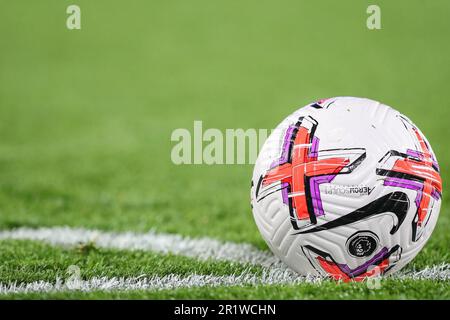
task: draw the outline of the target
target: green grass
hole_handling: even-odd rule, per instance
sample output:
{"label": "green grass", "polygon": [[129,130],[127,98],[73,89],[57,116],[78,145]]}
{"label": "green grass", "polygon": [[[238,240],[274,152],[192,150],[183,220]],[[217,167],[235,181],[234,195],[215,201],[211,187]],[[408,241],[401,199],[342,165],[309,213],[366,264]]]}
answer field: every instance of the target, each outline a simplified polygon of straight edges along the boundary
{"label": "green grass", "polygon": [[[161,1],[97,1],[77,0],[82,12],[82,30],[70,31],[65,28],[66,7],[74,1],[44,0],[37,2],[19,0],[2,4],[0,11],[0,188],[0,229],[63,225],[110,230],[146,231],[150,229],[192,236],[208,236],[266,247],[252,219],[249,203],[249,185],[252,167],[248,165],[222,166],[174,166],[170,160],[170,135],[173,129],[181,127],[191,128],[194,120],[204,120],[204,127],[227,128],[272,128],[297,107],[323,97],[343,95],[370,97],[391,105],[410,117],[429,138],[440,164],[445,188],[440,220],[432,238],[410,267],[418,267],[448,261],[450,215],[447,196],[450,161],[447,138],[450,134],[449,117],[450,45],[448,41],[450,3],[446,0],[423,1],[417,0],[377,1],[382,10],[382,31],[369,31],[365,26],[367,1],[236,1]],[[331,283],[319,287],[312,286],[244,288],[197,289],[193,291],[71,294],[46,295],[41,297],[102,297],[165,298],[201,297],[371,298],[449,298],[444,290],[449,284],[428,282],[412,283],[391,281],[388,289],[368,294],[360,285],[336,286]],[[93,252],[83,259],[72,252],[24,242],[0,242],[1,267],[0,279],[19,280],[53,276],[69,263],[80,260],[91,274],[103,275],[113,271],[101,261],[119,265],[121,257],[114,252]],[[157,259],[178,271],[230,272],[229,266],[198,264],[178,257],[136,253],[129,253],[130,262],[117,270],[130,273],[159,271]],[[41,263],[49,267],[50,273],[43,271]],[[35,260],[26,259],[27,251]]]}
{"label": "green grass", "polygon": [[[59,248],[32,241],[2,240],[0,244],[0,259],[3,263],[0,268],[0,283],[28,283],[41,280],[55,283],[58,278],[64,281],[71,275],[68,271],[70,266],[75,265],[79,267],[81,280],[87,280],[100,274],[105,277],[140,277],[163,276],[172,274],[185,275],[192,274],[233,275],[245,272],[261,274],[261,268],[240,265],[235,263],[208,261],[202,262],[181,256],[165,255],[139,251],[125,251],[100,249],[88,244],[67,248]],[[108,292],[96,291],[88,293],[78,291],[63,293],[36,293],[0,295],[0,299],[19,298],[42,299],[40,298],[105,299],[117,298],[124,299],[209,299],[219,298],[224,299],[343,299],[377,299],[381,298],[412,299],[422,298],[433,299],[449,299],[449,282],[423,280],[419,281],[386,279],[381,281],[381,287],[376,290],[369,289],[365,283],[338,283],[328,280],[318,284],[306,283],[301,285],[275,286],[259,285],[255,287],[247,286],[239,287],[197,288],[155,291],[112,291]]]}
{"label": "green grass", "polygon": [[149,277],[157,275],[161,276],[176,274],[183,276],[193,273],[199,274],[226,275],[238,274],[246,271],[259,274],[261,269],[257,267],[246,266],[234,263],[211,261],[200,261],[182,256],[166,255],[140,251],[125,251],[100,249],[88,244],[83,244],[69,248],[57,248],[37,242],[10,240],[2,240],[0,244],[0,260],[2,264],[0,268],[0,283],[16,282],[21,283],[27,283],[41,280],[55,283],[56,278],[66,279],[69,275],[68,270],[69,266],[75,265],[80,268],[80,277],[85,280],[97,276],[110,277],[132,277],[145,276]]}
{"label": "green grass", "polygon": [[331,300],[354,299],[430,299],[445,300],[450,299],[448,284],[444,282],[423,280],[419,281],[405,280],[385,280],[381,282],[381,288],[376,290],[369,289],[365,283],[338,283],[327,281],[317,284],[287,285],[256,286],[204,288],[196,288],[155,291],[126,291],[104,292],[100,291],[85,293],[75,291],[66,293],[22,294],[6,295],[2,298],[15,299],[68,299],[186,299],[271,299],[275,300],[294,299],[327,299]]}

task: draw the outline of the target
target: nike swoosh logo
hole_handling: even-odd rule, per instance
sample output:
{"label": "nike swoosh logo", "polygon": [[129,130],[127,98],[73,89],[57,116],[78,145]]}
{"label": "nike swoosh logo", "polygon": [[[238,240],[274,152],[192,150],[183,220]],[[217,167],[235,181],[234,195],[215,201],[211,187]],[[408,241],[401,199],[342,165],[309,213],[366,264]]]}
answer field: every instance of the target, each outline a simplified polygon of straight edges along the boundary
{"label": "nike swoosh logo", "polygon": [[307,230],[294,233],[295,234],[304,234],[328,230],[345,225],[351,224],[364,219],[377,215],[390,212],[397,216],[398,223],[391,228],[390,234],[394,234],[399,229],[405,218],[409,208],[409,197],[403,192],[397,191],[388,194],[373,201],[365,206],[354,211],[346,215],[316,227]]}

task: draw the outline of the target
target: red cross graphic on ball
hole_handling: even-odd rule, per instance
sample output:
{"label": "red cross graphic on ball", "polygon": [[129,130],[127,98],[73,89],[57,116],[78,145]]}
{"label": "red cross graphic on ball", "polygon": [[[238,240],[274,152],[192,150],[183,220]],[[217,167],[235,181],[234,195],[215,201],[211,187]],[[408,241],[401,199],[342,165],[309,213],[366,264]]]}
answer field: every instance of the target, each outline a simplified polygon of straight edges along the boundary
{"label": "red cross graphic on ball", "polygon": [[284,202],[289,205],[290,211],[293,218],[301,220],[310,219],[311,223],[317,223],[316,217],[324,215],[323,207],[320,194],[319,185],[323,183],[330,183],[338,174],[349,173],[365,158],[365,150],[360,148],[322,150],[318,151],[319,139],[313,135],[317,127],[317,122],[311,117],[306,118],[301,117],[295,126],[291,126],[286,133],[282,156],[279,162],[273,166],[265,175],[262,180],[262,186],[265,187],[274,183],[280,183],[284,188],[282,189]]}

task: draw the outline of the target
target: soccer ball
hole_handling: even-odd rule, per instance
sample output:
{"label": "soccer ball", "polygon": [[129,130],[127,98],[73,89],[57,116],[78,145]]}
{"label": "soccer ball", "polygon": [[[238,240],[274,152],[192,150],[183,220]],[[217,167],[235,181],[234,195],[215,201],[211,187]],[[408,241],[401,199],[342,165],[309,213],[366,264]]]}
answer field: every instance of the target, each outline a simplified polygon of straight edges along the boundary
{"label": "soccer ball", "polygon": [[420,130],[405,116],[388,106],[369,99],[348,97],[338,97],[318,101],[301,108],[285,119],[273,132],[263,146],[255,165],[252,179],[251,200],[253,214],[258,228],[271,250],[292,269],[301,274],[329,276],[340,281],[361,280],[370,276],[391,274],[399,270],[415,257],[429,238],[436,224],[441,205],[442,185],[438,164],[430,145]]}

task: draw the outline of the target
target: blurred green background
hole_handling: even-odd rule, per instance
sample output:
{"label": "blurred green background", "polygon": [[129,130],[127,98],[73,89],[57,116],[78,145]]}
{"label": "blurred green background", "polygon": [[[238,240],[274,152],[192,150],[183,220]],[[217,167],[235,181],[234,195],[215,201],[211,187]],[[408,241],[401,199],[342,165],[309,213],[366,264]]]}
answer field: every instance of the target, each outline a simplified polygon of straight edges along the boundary
{"label": "blurred green background", "polygon": [[[449,217],[446,182],[449,178],[450,154],[448,150],[450,84],[450,4],[449,0],[343,1],[191,0],[148,1],[76,0],[2,1],[0,9],[0,227],[68,225],[115,230],[145,231],[152,229],[194,236],[210,236],[264,246],[253,221],[249,204],[250,165],[176,166],[170,161],[171,132],[178,127],[191,129],[194,120],[203,120],[205,127],[224,128],[272,128],[295,109],[319,98],[344,95],[368,97],[388,104],[410,117],[428,137],[440,162],[444,184],[444,201],[437,229],[423,256],[426,261],[447,261]],[[367,30],[367,5],[376,3],[382,8],[382,30]],[[81,30],[68,30],[66,8],[71,3],[81,7]]]}

